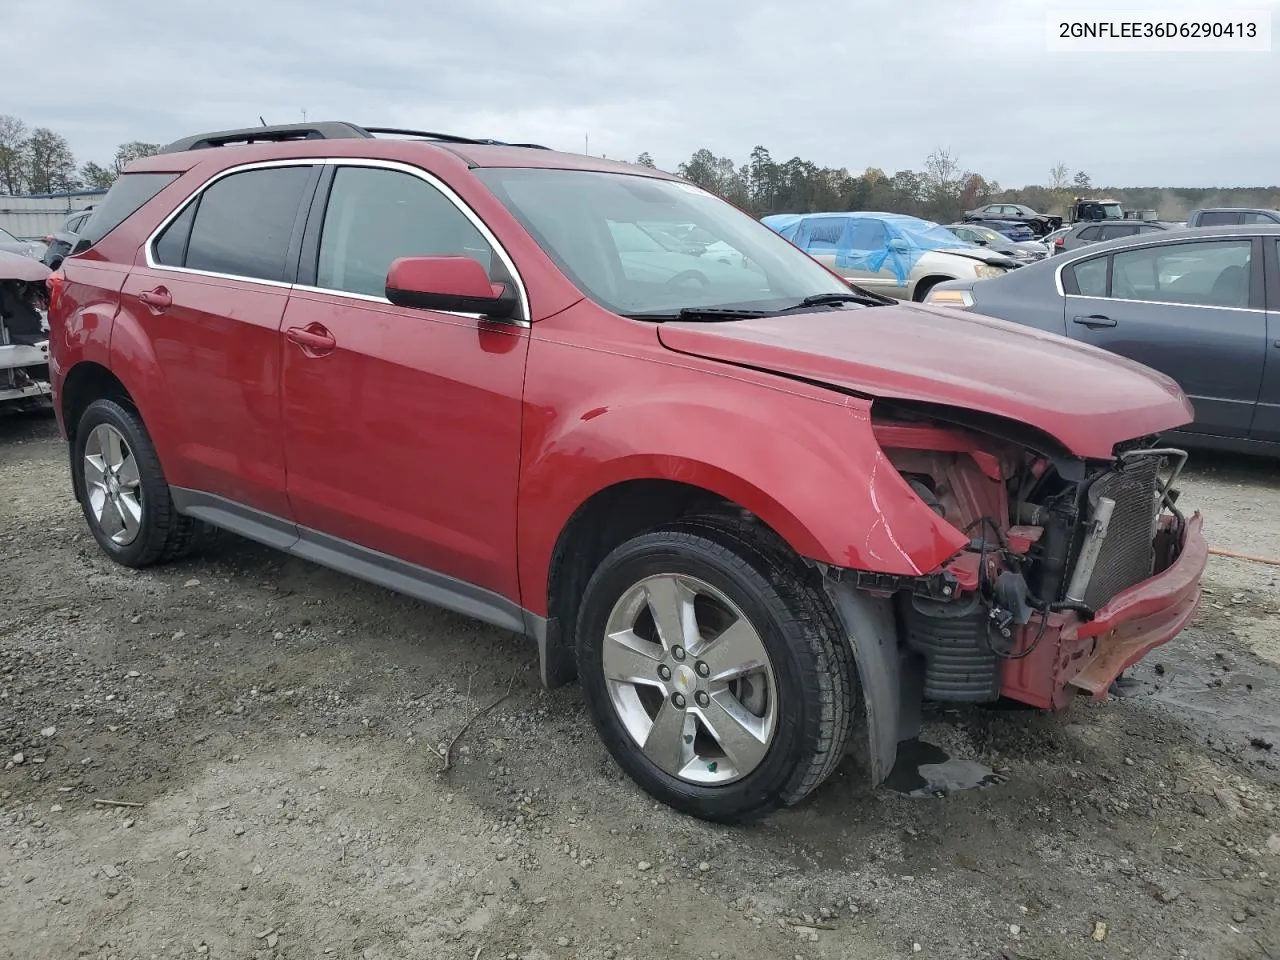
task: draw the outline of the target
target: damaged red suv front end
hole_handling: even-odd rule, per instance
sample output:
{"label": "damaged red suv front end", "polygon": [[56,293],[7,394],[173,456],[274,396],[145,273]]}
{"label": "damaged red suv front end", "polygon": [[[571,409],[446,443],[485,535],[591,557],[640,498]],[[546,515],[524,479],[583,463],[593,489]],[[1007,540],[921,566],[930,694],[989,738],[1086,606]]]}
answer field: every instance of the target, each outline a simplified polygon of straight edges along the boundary
{"label": "damaged red suv front end", "polygon": [[1187,517],[1177,508],[1175,483],[1187,454],[1149,441],[1131,443],[1108,461],[1045,455],[962,428],[877,419],[873,429],[886,456],[923,500],[971,539],[968,545],[932,575],[922,577],[898,596],[904,643],[923,660],[923,694],[927,700],[980,702],[1006,697],[1045,709],[1062,709],[1079,690],[1100,698],[1124,669],[1178,634],[1198,609],[1207,551],[1199,513]]}

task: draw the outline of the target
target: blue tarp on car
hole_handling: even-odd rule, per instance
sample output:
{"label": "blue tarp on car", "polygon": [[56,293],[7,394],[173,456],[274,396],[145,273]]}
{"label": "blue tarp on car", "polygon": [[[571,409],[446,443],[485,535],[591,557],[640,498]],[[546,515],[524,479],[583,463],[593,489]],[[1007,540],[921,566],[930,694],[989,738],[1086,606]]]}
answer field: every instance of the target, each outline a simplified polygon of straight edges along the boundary
{"label": "blue tarp on car", "polygon": [[899,286],[906,286],[907,277],[923,253],[930,250],[974,247],[937,224],[919,218],[889,213],[834,213],[822,213],[773,215],[762,218],[763,223],[811,255],[834,255],[836,267],[877,272],[887,265],[894,274]]}

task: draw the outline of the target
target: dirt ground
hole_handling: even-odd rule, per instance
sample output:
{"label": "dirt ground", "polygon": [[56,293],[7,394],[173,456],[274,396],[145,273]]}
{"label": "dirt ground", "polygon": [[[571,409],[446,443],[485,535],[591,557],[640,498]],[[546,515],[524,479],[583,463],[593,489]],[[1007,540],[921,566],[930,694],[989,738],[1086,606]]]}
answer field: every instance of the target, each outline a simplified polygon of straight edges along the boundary
{"label": "dirt ground", "polygon": [[[808,801],[751,828],[716,828],[657,807],[622,777],[595,738],[576,687],[545,693],[537,682],[535,649],[523,640],[230,537],[198,559],[137,574],[109,563],[91,540],[71,494],[65,452],[49,417],[0,418],[0,957],[34,960],[77,958],[583,958],[858,958],[1198,958],[1280,959],[1280,568],[1214,557],[1208,572],[1209,597],[1192,629],[1137,667],[1134,694],[1048,716],[1018,711],[950,710],[929,718],[925,739],[999,772],[1002,783],[934,799],[864,788],[851,761]],[[1215,547],[1280,555],[1280,466],[1273,460],[1194,455],[1182,504],[1202,509]],[[448,771],[436,751],[474,719],[458,739]]]}

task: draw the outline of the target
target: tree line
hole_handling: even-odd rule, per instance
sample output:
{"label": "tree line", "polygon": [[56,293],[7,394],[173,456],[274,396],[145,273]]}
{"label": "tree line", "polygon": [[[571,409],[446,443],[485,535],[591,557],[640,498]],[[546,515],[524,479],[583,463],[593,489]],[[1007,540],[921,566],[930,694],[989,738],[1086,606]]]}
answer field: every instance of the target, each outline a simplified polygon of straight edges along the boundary
{"label": "tree line", "polygon": [[14,195],[52,193],[109,187],[131,160],[156,154],[162,145],[138,141],[133,141],[120,144],[110,162],[105,164],[89,161],[78,163],[66,137],[47,127],[30,128],[21,118],[0,114],[0,194]]}
{"label": "tree line", "polygon": [[[1280,209],[1280,187],[1224,188],[1095,187],[1089,175],[1059,162],[1050,167],[1046,183],[1010,189],[965,168],[949,149],[939,147],[925,158],[922,170],[901,170],[891,173],[872,166],[856,174],[845,168],[825,167],[797,157],[777,162],[765,146],[755,146],[745,164],[702,147],[677,166],[675,173],[756,215],[826,211],[891,211],[944,223],[958,219],[964,211],[991,202],[1023,203],[1047,214],[1063,214],[1073,196],[1102,195],[1117,200],[1128,209],[1151,209],[1164,219],[1182,219],[1197,206],[1236,206]],[[120,144],[109,163],[78,162],[65,137],[48,127],[31,128],[19,117],[0,115],[0,194],[49,193],[110,186],[129,161],[157,153],[161,145],[136,140]],[[639,155],[637,164],[656,166],[648,152]]]}
{"label": "tree line", "polygon": [[[1161,219],[1183,219],[1196,207],[1229,206],[1280,209],[1280,187],[1228,188],[1097,187],[1088,173],[1059,162],[1050,167],[1046,183],[1008,189],[978,173],[966,170],[948,148],[938,148],[928,155],[921,170],[900,170],[891,174],[872,166],[857,174],[845,168],[824,167],[798,157],[776,162],[765,146],[755,146],[747,162],[740,164],[703,147],[677,166],[675,173],[756,215],[834,211],[880,211],[907,214],[942,223],[954,222],[966,211],[992,202],[1022,203],[1046,214],[1062,215],[1074,196],[1095,196],[1118,200],[1126,210],[1155,210]],[[656,166],[647,151],[636,159],[637,164]]]}

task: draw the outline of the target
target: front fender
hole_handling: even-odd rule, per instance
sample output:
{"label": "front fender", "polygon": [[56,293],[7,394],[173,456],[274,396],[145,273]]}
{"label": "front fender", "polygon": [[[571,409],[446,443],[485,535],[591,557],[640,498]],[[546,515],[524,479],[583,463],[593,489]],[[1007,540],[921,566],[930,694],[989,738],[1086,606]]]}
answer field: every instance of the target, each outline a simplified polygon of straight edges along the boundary
{"label": "front fender", "polygon": [[558,414],[540,425],[536,416],[528,420],[520,492],[520,577],[524,606],[538,614],[546,613],[550,566],[557,539],[576,510],[596,494],[621,482],[648,479],[670,480],[701,488],[746,508],[781,535],[798,554],[829,565],[900,575],[917,575],[934,569],[963,546],[967,539],[921,502],[881,451],[872,433],[868,402],[822,391],[793,390],[671,367],[665,384],[645,383],[611,393],[609,402]]}

